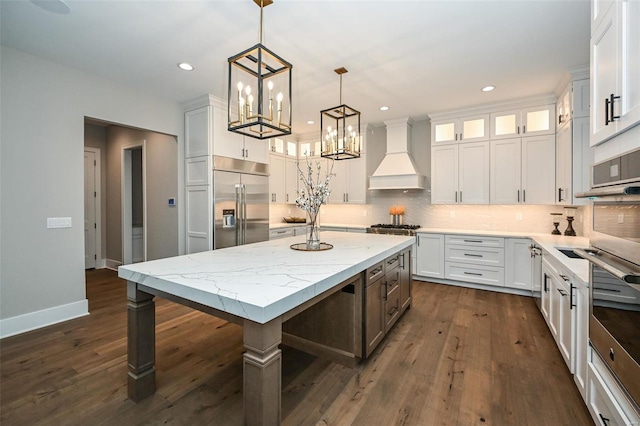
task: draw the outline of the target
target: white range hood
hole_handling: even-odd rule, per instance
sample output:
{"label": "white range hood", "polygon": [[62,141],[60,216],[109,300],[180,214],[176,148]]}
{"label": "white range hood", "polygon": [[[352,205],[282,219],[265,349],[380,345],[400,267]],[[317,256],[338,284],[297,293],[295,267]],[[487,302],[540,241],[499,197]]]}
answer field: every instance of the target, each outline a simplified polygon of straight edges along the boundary
{"label": "white range hood", "polygon": [[369,180],[369,189],[373,190],[380,189],[424,189],[425,185],[425,176],[419,172],[412,158],[409,150],[411,133],[411,125],[413,121],[410,117],[385,122],[387,133],[387,151],[385,156],[382,161]]}

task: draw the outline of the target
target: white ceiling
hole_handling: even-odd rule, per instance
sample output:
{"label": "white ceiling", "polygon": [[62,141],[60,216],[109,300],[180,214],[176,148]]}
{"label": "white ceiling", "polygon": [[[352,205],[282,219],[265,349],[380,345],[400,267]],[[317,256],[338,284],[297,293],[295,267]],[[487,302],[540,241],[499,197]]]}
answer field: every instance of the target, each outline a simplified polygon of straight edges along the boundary
{"label": "white ceiling", "polygon": [[[587,65],[589,60],[590,4],[588,0],[519,1],[384,1],[277,0],[264,9],[264,45],[293,64],[293,131],[298,134],[314,131],[320,124],[308,125],[307,120],[319,121],[319,111],[337,105],[339,101],[339,78],[333,70],[342,65],[350,71],[343,78],[343,102],[362,112],[362,122],[374,123],[406,116],[418,118],[430,113],[554,92],[569,68]],[[251,0],[202,1],[66,0],[70,14],[50,13],[26,0],[2,0],[0,8],[2,44],[110,79],[181,103],[208,93],[226,100],[227,58],[258,42],[260,8]],[[180,71],[175,64],[184,60],[195,66],[195,72]],[[497,86],[495,92],[483,93],[480,89],[489,84]],[[389,105],[390,111],[379,110],[380,105]]]}

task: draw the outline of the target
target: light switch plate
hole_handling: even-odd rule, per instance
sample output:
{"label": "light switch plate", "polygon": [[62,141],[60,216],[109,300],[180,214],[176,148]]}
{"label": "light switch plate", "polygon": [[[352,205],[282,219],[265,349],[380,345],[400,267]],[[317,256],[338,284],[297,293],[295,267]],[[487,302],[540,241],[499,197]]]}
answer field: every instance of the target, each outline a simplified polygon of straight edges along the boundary
{"label": "light switch plate", "polygon": [[55,218],[47,218],[47,228],[51,229],[58,228],[69,228],[72,226],[71,217],[59,217]]}

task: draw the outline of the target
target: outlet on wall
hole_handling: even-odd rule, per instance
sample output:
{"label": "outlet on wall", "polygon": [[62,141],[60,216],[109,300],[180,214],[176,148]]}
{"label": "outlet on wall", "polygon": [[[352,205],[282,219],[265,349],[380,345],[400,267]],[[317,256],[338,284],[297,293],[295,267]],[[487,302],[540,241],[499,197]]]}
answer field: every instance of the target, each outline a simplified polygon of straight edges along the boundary
{"label": "outlet on wall", "polygon": [[523,216],[522,213],[516,213],[516,220],[520,221],[523,220]]}
{"label": "outlet on wall", "polygon": [[455,219],[456,216],[455,211],[454,212],[453,210],[449,212],[449,216],[451,219]]}

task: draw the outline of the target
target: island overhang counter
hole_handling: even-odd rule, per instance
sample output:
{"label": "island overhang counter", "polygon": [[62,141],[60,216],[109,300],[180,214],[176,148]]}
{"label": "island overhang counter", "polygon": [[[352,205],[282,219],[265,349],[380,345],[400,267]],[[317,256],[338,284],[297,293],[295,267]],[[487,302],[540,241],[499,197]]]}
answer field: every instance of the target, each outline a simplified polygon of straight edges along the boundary
{"label": "island overhang counter", "polygon": [[245,424],[280,424],[281,360],[282,325],[286,320],[329,297],[341,289],[341,285],[375,265],[411,246],[416,241],[414,237],[356,233],[324,232],[321,239],[333,245],[333,249],[312,252],[292,250],[289,245],[303,241],[295,237],[252,244],[128,265],[119,267],[119,277],[127,280],[128,314],[128,394],[132,400],[139,401],[155,392],[155,317],[154,296],[162,297],[238,324],[243,325],[244,359],[243,385]]}

